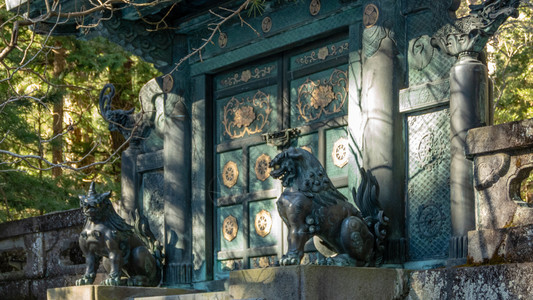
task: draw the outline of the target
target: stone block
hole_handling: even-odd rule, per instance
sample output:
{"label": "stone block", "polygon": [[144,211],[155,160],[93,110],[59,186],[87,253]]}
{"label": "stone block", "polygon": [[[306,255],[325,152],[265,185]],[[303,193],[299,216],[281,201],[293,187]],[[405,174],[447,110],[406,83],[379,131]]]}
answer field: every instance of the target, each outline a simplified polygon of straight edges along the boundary
{"label": "stone block", "polygon": [[533,225],[489,230],[475,231],[468,232],[468,262],[476,264],[483,263],[500,263],[533,262]]}
{"label": "stone block", "polygon": [[521,263],[517,264],[507,264],[473,267],[469,267],[438,269],[411,272],[410,289],[407,299],[413,300],[430,299],[530,299],[533,294],[533,285],[531,285],[533,278],[533,263]]}
{"label": "stone block", "polygon": [[474,160],[474,181],[476,205],[476,229],[480,230],[521,226],[533,223],[533,204],[522,198],[520,194],[520,186],[533,169],[533,119],[473,129],[468,131],[466,155]]}
{"label": "stone block", "polygon": [[76,286],[57,288],[47,290],[47,300],[67,300],[71,299],[82,300],[115,300],[128,299],[140,297],[187,294],[195,291],[180,289],[172,289],[152,287],[142,287],[110,286],[89,285],[85,286]]}
{"label": "stone block", "polygon": [[301,266],[281,267],[235,271],[230,273],[230,282],[229,293],[231,299],[247,299],[251,298],[274,299],[371,299],[378,295],[382,299],[389,299],[400,298],[408,293],[408,275],[410,271],[397,269],[362,268],[308,265],[310,266]]}
{"label": "stone block", "polygon": [[220,292],[211,292],[203,293],[185,294],[181,295],[163,296],[149,297],[145,297],[135,298],[135,300],[229,300],[231,299],[227,291],[222,291]]}

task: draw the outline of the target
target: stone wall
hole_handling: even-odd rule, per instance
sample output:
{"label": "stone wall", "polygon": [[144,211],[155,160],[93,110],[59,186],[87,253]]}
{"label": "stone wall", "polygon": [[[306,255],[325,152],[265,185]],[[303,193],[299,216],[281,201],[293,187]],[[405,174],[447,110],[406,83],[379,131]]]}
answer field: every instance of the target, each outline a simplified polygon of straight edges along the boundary
{"label": "stone wall", "polygon": [[4,300],[13,299],[46,299],[46,289],[74,285],[75,280],[83,275],[85,260],[78,245],[78,235],[82,228],[84,220],[80,208],[66,211],[48,214],[41,216],[0,224],[0,294]]}

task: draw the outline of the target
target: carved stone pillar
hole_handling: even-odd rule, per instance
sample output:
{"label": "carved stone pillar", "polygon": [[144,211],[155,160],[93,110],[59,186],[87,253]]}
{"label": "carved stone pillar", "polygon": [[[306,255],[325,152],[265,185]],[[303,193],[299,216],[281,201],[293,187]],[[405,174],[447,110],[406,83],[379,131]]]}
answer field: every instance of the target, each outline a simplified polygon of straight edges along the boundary
{"label": "carved stone pillar", "polygon": [[450,192],[452,227],[452,238],[450,246],[450,258],[465,258],[467,253],[466,236],[469,230],[475,230],[475,202],[472,173],[473,169],[472,162],[465,157],[467,130],[485,125],[488,120],[488,76],[486,66],[477,60],[477,53],[463,53],[450,71],[450,104],[451,154],[450,177]]}
{"label": "carved stone pillar", "polygon": [[[165,283],[169,285],[192,283],[192,257],[191,234],[192,230],[191,215],[191,188],[190,173],[191,167],[190,116],[187,106],[189,80],[187,63],[184,63],[180,69],[173,73],[173,82],[169,78],[166,86],[175,93],[169,93],[165,100],[165,126],[163,155],[164,159],[164,175],[165,187],[164,191],[165,207],[166,254]],[[184,57],[187,53],[187,37],[178,35],[174,40],[175,47],[174,52],[174,57]],[[171,98],[170,95],[179,95]]]}
{"label": "carved stone pillar", "polygon": [[[391,18],[392,11],[379,11],[384,5],[380,8],[374,4],[368,4],[364,9],[366,18],[362,19],[364,25],[362,50],[363,54],[362,83],[361,96],[363,119],[363,156],[363,166],[372,172],[377,179],[380,189],[379,201],[386,214],[390,219],[388,238],[388,242],[399,243],[404,235],[404,208],[402,188],[403,181],[402,148],[401,142],[402,130],[398,106],[399,84],[396,43],[393,39],[394,35],[393,29],[386,27],[384,20],[387,15]],[[389,253],[387,258],[397,261],[396,254]],[[375,19],[368,17],[374,15]]]}
{"label": "carved stone pillar", "polygon": [[431,41],[432,45],[459,59],[450,71],[451,156],[450,175],[450,186],[452,230],[452,237],[450,241],[450,259],[459,259],[458,263],[462,263],[467,255],[467,232],[475,229],[475,205],[472,170],[472,162],[466,159],[465,155],[466,145],[466,135],[468,130],[485,124],[490,121],[490,109],[487,72],[486,67],[477,59],[489,38],[509,16],[517,16],[517,8],[520,0],[496,0],[494,1],[487,1],[480,5],[471,6],[471,11],[469,15],[444,26],[437,31]]}

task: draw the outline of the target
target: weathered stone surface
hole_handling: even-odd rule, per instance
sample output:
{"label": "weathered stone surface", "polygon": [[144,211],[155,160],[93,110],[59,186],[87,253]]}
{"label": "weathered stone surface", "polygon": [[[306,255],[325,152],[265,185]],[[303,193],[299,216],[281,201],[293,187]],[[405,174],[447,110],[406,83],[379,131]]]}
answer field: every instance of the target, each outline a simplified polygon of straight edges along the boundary
{"label": "weathered stone surface", "polygon": [[533,119],[527,119],[527,120],[511,122],[503,124],[472,129],[467,133],[467,144],[466,155],[470,156],[474,155],[485,154],[505,150],[505,151],[529,148],[533,147]]}
{"label": "weathered stone surface", "polygon": [[528,176],[533,167],[533,119],[514,122],[499,125],[473,129],[468,132],[466,155],[474,158],[474,184],[476,196],[476,230],[521,226],[533,223],[533,206],[520,196],[520,185]]}
{"label": "weathered stone surface", "polygon": [[49,289],[47,292],[47,300],[69,300],[73,299],[80,300],[114,300],[129,299],[139,297],[186,294],[194,291],[179,289],[173,289],[150,287],[135,287],[113,286],[107,286],[89,285],[87,286],[77,286]]}
{"label": "weathered stone surface", "polygon": [[404,297],[408,293],[407,286],[409,271],[396,269],[360,268],[347,267],[325,266],[307,265],[309,266],[300,266],[282,267],[236,271],[230,273],[230,281],[229,294],[232,299],[246,299],[250,298],[279,299],[372,299],[379,293],[379,299],[392,299]]}
{"label": "weathered stone surface", "polygon": [[135,298],[135,300],[229,300],[231,299],[227,291],[221,291],[223,292],[218,292],[200,293],[180,295],[165,296],[147,297],[143,297]]}
{"label": "weathered stone surface", "polygon": [[468,253],[469,263],[502,263],[533,262],[533,229],[533,225],[496,229],[491,230],[473,231],[469,232],[468,237]]}
{"label": "weathered stone surface", "polygon": [[533,279],[533,263],[522,263],[520,264],[509,264],[475,267],[453,268],[440,269],[421,271],[411,272],[410,289],[407,299],[492,299],[529,299],[533,293],[533,285],[530,284]]}

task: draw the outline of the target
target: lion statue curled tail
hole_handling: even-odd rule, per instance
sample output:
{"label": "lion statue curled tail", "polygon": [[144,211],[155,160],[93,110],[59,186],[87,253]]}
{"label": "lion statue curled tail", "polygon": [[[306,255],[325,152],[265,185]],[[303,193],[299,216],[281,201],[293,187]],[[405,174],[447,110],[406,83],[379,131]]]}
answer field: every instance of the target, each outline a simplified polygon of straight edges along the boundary
{"label": "lion statue curled tail", "polygon": [[322,263],[330,265],[371,266],[381,263],[384,250],[383,244],[389,219],[385,217],[378,203],[379,187],[375,178],[370,172],[360,168],[362,180],[357,192],[353,191],[353,196],[359,208],[348,202],[347,198],[335,188],[319,161],[310,153],[304,149],[291,147],[276,156],[270,163],[271,170],[270,174],[273,178],[280,179],[285,189],[277,201],[278,212],[288,228],[288,251],[280,260],[280,265],[295,265],[300,263],[304,253],[304,246],[309,239],[316,236],[314,240],[317,250],[328,258]]}
{"label": "lion statue curled tail", "polygon": [[136,212],[135,227],[128,225],[115,211],[109,199],[111,192],[101,193],[96,193],[94,181],[92,181],[88,194],[79,196],[83,213],[87,219],[79,238],[79,245],[86,259],[86,270],[84,275],[76,281],[76,285],[88,285],[93,284],[101,261],[109,276],[99,284],[103,285],[157,286],[160,282],[162,265],[164,257],[161,244],[155,238],[148,225],[147,221]]}

